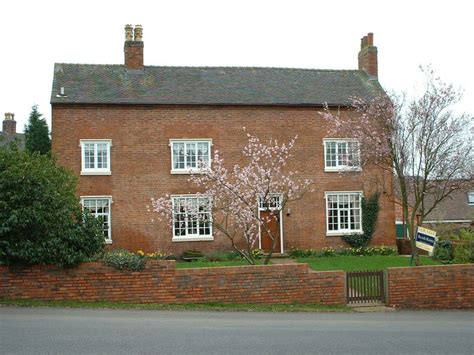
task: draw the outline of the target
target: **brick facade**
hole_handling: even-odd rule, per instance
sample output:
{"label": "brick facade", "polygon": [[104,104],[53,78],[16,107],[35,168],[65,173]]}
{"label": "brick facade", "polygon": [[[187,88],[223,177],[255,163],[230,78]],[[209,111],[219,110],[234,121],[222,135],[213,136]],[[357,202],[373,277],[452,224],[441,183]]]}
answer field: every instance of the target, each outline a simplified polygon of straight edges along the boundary
{"label": "brick facade", "polygon": [[[214,241],[186,242],[172,242],[172,229],[164,222],[159,221],[153,213],[146,211],[152,197],[160,197],[166,194],[184,194],[197,192],[196,188],[188,182],[189,175],[171,175],[171,151],[169,140],[173,138],[212,138],[212,152],[218,150],[228,166],[243,162],[241,152],[248,139],[242,127],[263,139],[270,138],[286,141],[298,135],[290,168],[315,181],[315,192],[306,194],[303,199],[288,205],[291,210],[290,216],[283,214],[283,232],[284,250],[294,247],[307,248],[339,247],[344,244],[339,237],[326,237],[326,211],[324,193],[329,191],[371,191],[367,176],[372,173],[367,171],[344,174],[324,172],[323,138],[327,137],[327,126],[318,113],[322,109],[309,107],[231,106],[96,105],[64,105],[54,104],[52,115],[52,149],[60,164],[69,168],[80,177],[81,161],[80,139],[112,139],[110,176],[81,176],[77,194],[81,196],[112,195],[112,247],[120,247],[132,250],[180,252],[191,249],[204,251],[229,249],[230,244],[225,237],[216,235]],[[378,222],[372,245],[395,245],[394,219],[394,206],[386,196],[382,195]]]}
{"label": "brick facade", "polygon": [[410,268],[390,268],[387,272],[387,284],[389,298],[386,304],[400,308],[425,309],[474,309],[474,264],[467,264],[465,265],[425,266]]}
{"label": "brick facade", "polygon": [[0,266],[0,298],[12,298],[45,300],[118,301],[140,303],[202,303],[211,302],[234,303],[287,304],[295,302],[334,305],[345,305],[345,279],[344,272],[310,272],[306,264],[207,268],[199,269],[175,269],[173,261],[149,261],[143,271],[138,272],[120,271],[96,262],[83,264],[77,268],[66,270],[48,266],[38,266],[19,268]]}
{"label": "brick facade", "polygon": [[[205,251],[229,249],[230,243],[222,236],[215,233],[213,241],[172,242],[172,229],[147,210],[151,197],[157,198],[169,194],[186,194],[199,192],[188,181],[189,175],[171,174],[171,154],[170,139],[212,139],[211,157],[217,149],[229,169],[238,162],[243,164],[242,149],[248,140],[243,128],[264,140],[272,138],[285,143],[298,135],[293,158],[288,168],[315,182],[315,191],[288,205],[291,212],[283,211],[283,252],[293,247],[320,249],[326,247],[340,247],[344,245],[340,237],[326,237],[326,209],[325,192],[362,192],[368,195],[373,191],[372,170],[345,174],[324,172],[324,154],[323,139],[328,137],[328,128],[320,114],[325,104],[344,115],[355,114],[348,109],[354,96],[369,99],[384,92],[377,80],[377,52],[371,32],[362,39],[358,70],[317,70],[274,68],[206,68],[144,66],[142,26],[125,25],[124,65],[104,65],[56,64],[51,100],[52,104],[52,150],[59,163],[69,168],[79,177],[78,196],[112,196],[111,219],[111,247],[150,252],[159,250],[178,254],[184,250],[195,249]],[[81,175],[81,155],[80,140],[111,140],[111,175]],[[380,201],[381,206],[377,228],[371,245],[395,245],[394,207],[384,191]],[[391,176],[385,175],[382,180],[391,188]]]}

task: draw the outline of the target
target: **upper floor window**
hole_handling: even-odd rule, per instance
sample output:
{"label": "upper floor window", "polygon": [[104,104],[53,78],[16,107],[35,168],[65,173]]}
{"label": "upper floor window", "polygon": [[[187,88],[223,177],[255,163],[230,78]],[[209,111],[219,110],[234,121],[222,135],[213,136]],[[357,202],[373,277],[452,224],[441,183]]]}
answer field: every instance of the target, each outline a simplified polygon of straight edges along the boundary
{"label": "upper floor window", "polygon": [[360,156],[359,141],[352,139],[324,139],[325,171],[329,172],[334,171],[338,171],[353,170],[357,171],[361,170],[360,165]]}
{"label": "upper floor window", "polygon": [[110,154],[111,140],[92,140],[84,139],[80,140],[81,152],[81,175],[111,175],[110,160]]}
{"label": "upper floor window", "polygon": [[103,224],[103,231],[105,240],[108,244],[112,243],[111,234],[111,208],[112,198],[109,196],[81,196],[81,201],[83,209],[89,211],[91,215],[101,220]]}
{"label": "upper floor window", "polygon": [[327,235],[337,235],[357,233],[362,233],[361,192],[326,192],[326,211]]}
{"label": "upper floor window", "polygon": [[468,191],[468,204],[470,205],[474,205],[474,191],[470,191],[469,193]]}
{"label": "upper floor window", "polygon": [[185,195],[178,196],[172,196],[173,210],[173,241],[213,240],[212,234],[211,211],[210,200],[207,196]]}
{"label": "upper floor window", "polygon": [[194,170],[196,170],[203,166],[206,166],[210,164],[210,150],[212,142],[210,139],[188,140],[173,139],[170,140],[171,152],[171,160],[172,168],[171,173],[189,173]]}

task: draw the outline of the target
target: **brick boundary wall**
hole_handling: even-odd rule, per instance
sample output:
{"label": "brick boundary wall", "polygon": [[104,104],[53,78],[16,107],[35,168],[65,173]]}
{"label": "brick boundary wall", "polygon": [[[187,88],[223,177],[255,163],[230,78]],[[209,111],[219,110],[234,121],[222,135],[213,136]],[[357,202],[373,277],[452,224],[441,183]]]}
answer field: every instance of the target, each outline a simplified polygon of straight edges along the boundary
{"label": "brick boundary wall", "polygon": [[461,264],[459,265],[451,265],[429,266],[411,267],[389,268],[387,271],[387,282],[388,296],[387,305],[399,308],[424,309],[474,309],[474,264]]}
{"label": "brick boundary wall", "polygon": [[141,272],[121,271],[97,262],[83,264],[76,268],[63,270],[52,266],[11,267],[0,266],[0,297],[14,299],[65,300],[97,301],[102,300],[141,303],[203,303],[207,302],[276,304],[277,303],[313,303],[331,305],[342,305],[346,303],[344,290],[345,286],[345,273],[341,271],[327,272],[311,272],[306,264],[207,268],[193,269],[175,269],[175,261],[149,261]]}
{"label": "brick boundary wall", "polygon": [[[305,264],[177,269],[174,261],[148,261],[145,269],[139,272],[122,271],[106,266],[99,262],[86,263],[72,269],[61,269],[51,266],[34,266],[26,267],[0,266],[0,298],[19,299],[96,301],[102,300],[141,303],[204,303],[208,302],[273,304],[306,303],[334,305],[346,305],[345,286],[345,272],[339,271],[313,272]],[[474,309],[474,264],[459,265],[388,268],[387,273],[387,305],[399,308],[426,309]]]}

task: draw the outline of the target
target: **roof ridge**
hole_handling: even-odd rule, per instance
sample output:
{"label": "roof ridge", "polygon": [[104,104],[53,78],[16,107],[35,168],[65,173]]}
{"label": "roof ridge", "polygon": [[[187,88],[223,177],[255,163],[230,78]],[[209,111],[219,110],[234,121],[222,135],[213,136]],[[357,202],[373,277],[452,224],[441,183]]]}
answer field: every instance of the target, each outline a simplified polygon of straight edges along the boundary
{"label": "roof ridge", "polygon": [[[167,66],[149,65],[145,65],[144,68],[164,68],[187,69],[247,69],[270,70],[292,70],[309,71],[332,72],[361,72],[361,70],[355,69],[329,69],[309,68],[287,67],[272,67],[244,66]],[[124,67],[124,64],[102,64],[80,63],[55,63],[55,65],[64,65],[104,67]]]}

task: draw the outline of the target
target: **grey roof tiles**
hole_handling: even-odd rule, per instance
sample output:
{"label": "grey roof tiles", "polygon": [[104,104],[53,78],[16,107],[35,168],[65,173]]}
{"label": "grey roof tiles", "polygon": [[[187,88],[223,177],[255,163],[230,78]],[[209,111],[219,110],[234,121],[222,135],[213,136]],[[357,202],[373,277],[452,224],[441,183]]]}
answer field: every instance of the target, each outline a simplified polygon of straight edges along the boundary
{"label": "grey roof tiles", "polygon": [[[327,70],[241,67],[171,67],[145,66],[144,71],[127,71],[123,65],[104,65],[62,64],[55,64],[51,103],[86,104],[180,104],[203,105],[277,105],[300,106],[318,106],[324,104],[346,106],[351,104],[350,98],[355,96],[369,99],[384,92],[377,80],[358,70]],[[64,95],[60,95],[61,86],[64,88]]]}

